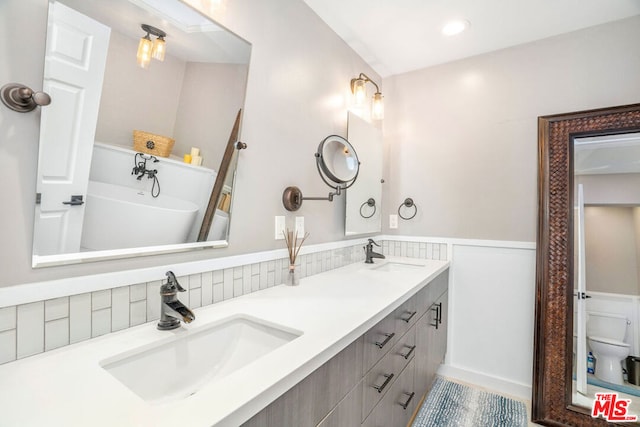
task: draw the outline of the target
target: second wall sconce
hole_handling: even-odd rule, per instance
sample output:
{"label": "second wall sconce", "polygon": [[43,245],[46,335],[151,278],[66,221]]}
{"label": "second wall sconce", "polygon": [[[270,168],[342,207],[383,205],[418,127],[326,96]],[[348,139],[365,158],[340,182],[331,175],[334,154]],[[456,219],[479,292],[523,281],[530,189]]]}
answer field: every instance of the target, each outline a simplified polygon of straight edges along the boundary
{"label": "second wall sconce", "polygon": [[326,197],[303,197],[301,190],[295,186],[290,186],[285,189],[283,193],[282,199],[284,207],[289,211],[296,211],[301,207],[303,200],[320,200],[333,201],[333,197],[340,194],[355,183],[358,175],[360,163],[355,150],[351,144],[343,137],[336,135],[330,135],[321,142],[315,155],[318,172],[324,183],[335,190]]}
{"label": "second wall sconce", "polygon": [[[142,30],[146,32],[146,35],[141,38],[138,46],[137,55],[137,63],[140,67],[145,69],[148,68],[152,58],[160,61],[164,60],[166,49],[166,43],[164,39],[167,35],[164,31],[150,25],[145,24],[141,24]],[[150,35],[156,36],[156,39],[152,41]]]}
{"label": "second wall sconce", "polygon": [[373,120],[382,120],[384,117],[384,106],[383,97],[379,89],[379,86],[364,73],[360,73],[358,77],[351,80],[351,91],[354,97],[354,106],[359,107],[363,107],[366,102],[366,83],[370,82],[375,86],[376,90],[375,94],[373,96],[371,108],[371,116]]}

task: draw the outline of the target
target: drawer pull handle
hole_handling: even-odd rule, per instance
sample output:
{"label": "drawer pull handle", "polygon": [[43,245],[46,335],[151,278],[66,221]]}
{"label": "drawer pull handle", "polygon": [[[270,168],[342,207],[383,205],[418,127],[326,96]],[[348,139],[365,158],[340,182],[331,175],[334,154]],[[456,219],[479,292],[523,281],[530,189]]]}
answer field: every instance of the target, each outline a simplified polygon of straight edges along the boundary
{"label": "drawer pull handle", "polygon": [[435,319],[433,319],[435,323],[431,323],[430,325],[435,327],[437,329],[439,328],[439,324],[442,323],[441,310],[442,312],[442,303],[437,303],[439,304],[433,304],[432,308],[430,310],[435,311],[436,315],[435,314]]}
{"label": "drawer pull handle", "polygon": [[406,318],[401,318],[404,322],[409,323],[413,317],[417,314],[417,311],[413,311],[412,313],[411,311],[409,317],[405,319]]}
{"label": "drawer pull handle", "polygon": [[405,345],[405,347],[409,348],[409,349],[408,353],[404,354],[401,353],[400,355],[406,359],[407,361],[416,348],[416,345],[411,346]]}
{"label": "drawer pull handle", "polygon": [[408,398],[405,403],[399,403],[403,408],[405,410],[407,409],[409,405],[415,394],[415,392],[410,393],[404,392],[402,393],[408,396]]}
{"label": "drawer pull handle", "polygon": [[377,390],[379,394],[380,392],[381,394],[384,389],[390,382],[393,378],[394,376],[393,372],[392,374],[384,374],[383,376],[386,378],[382,385],[378,386],[377,385],[373,385],[373,388]]}
{"label": "drawer pull handle", "polygon": [[377,341],[376,340],[375,345],[379,347],[381,350],[395,335],[395,333],[386,333],[388,334],[384,334],[386,338],[381,342]]}

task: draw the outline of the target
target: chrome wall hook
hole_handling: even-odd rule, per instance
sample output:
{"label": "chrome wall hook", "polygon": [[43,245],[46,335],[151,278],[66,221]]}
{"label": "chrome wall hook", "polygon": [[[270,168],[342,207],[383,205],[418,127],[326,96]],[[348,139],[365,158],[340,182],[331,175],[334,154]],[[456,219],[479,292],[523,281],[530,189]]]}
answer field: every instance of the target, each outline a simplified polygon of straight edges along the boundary
{"label": "chrome wall hook", "polygon": [[[399,206],[398,210],[398,214],[401,218],[405,220],[409,220],[415,217],[417,213],[417,206],[414,202],[412,198],[406,198],[403,203]],[[403,207],[408,208],[413,208],[414,210],[413,214],[410,216],[406,217],[402,215],[401,211]]]}
{"label": "chrome wall hook", "polygon": [[51,98],[46,92],[36,92],[24,85],[16,83],[9,83],[0,88],[0,98],[7,107],[15,111],[24,113],[32,111],[38,106],[45,106],[51,104]]}

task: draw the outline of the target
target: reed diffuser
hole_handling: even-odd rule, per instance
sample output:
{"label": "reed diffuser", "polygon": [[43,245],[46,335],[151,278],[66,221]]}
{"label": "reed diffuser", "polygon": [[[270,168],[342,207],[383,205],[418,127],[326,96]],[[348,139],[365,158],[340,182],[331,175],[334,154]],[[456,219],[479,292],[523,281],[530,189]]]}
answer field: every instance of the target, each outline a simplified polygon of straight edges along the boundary
{"label": "reed diffuser", "polygon": [[295,265],[298,254],[304,242],[310,233],[306,233],[298,245],[298,233],[287,229],[283,232],[288,251],[289,259],[289,269],[284,282],[287,285],[294,286],[299,285],[299,276],[296,270]]}

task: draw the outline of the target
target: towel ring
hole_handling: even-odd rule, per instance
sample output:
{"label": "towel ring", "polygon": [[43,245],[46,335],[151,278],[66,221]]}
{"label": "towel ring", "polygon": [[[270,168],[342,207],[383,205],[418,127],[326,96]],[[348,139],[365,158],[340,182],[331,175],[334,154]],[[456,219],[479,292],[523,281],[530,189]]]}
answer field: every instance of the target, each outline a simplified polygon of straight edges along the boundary
{"label": "towel ring", "polygon": [[[367,219],[372,217],[376,212],[376,203],[374,198],[370,198],[360,206],[360,214],[363,218]],[[363,208],[366,206],[373,207],[373,211],[370,215],[366,216],[363,213]]]}
{"label": "towel ring", "polygon": [[[398,210],[398,214],[401,218],[405,220],[409,220],[415,217],[417,213],[417,206],[414,202],[412,198],[406,198],[403,203],[399,206]],[[408,217],[403,216],[401,212],[402,207],[411,208],[413,207],[414,209],[413,215],[412,215]]]}

